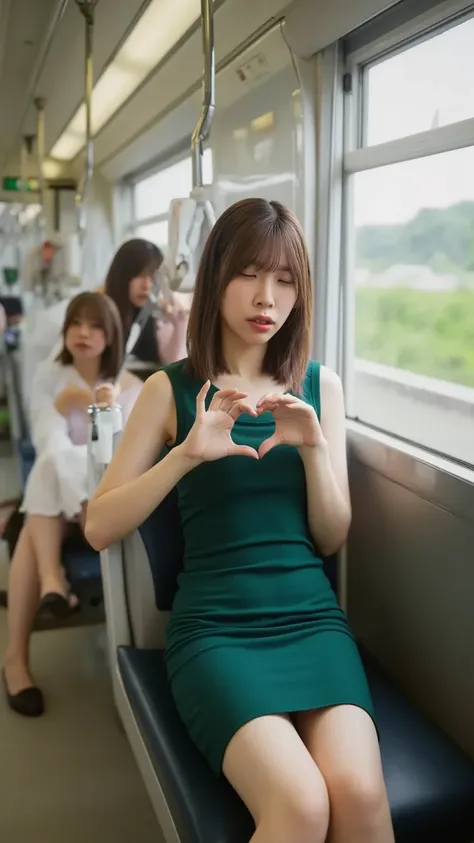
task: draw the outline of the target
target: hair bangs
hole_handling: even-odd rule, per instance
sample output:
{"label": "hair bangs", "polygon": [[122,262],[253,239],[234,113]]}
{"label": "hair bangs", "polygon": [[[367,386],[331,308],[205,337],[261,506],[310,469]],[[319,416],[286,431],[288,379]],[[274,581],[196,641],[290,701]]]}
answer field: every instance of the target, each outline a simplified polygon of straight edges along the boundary
{"label": "hair bangs", "polygon": [[99,305],[97,298],[89,297],[81,301],[72,300],[68,314],[68,318],[65,320],[69,323],[76,319],[82,319],[91,322],[95,322],[104,327],[104,314],[102,309]]}
{"label": "hair bangs", "polygon": [[94,292],[85,292],[75,297],[70,303],[66,315],[63,331],[64,338],[67,331],[73,321],[77,319],[83,319],[98,324],[105,333],[107,342],[111,342],[113,331],[111,313],[103,294],[98,294]]}
{"label": "hair bangs", "polygon": [[153,276],[160,268],[163,262],[162,258],[154,258],[144,265],[141,270],[137,272],[135,277],[142,276]]}
{"label": "hair bangs", "polygon": [[224,256],[222,281],[224,287],[235,277],[250,267],[254,267],[260,271],[275,273],[279,270],[289,272],[295,283],[297,292],[297,306],[301,297],[303,280],[308,270],[305,251],[303,247],[297,230],[282,223],[280,219],[269,219],[249,220],[236,235],[228,252],[227,261]]}
{"label": "hair bangs", "polygon": [[261,237],[257,240],[253,240],[250,258],[245,266],[253,266],[260,271],[271,272],[276,272],[281,262],[281,257],[284,246],[282,234],[277,225],[267,226],[267,230],[261,232]]}
{"label": "hair bangs", "polygon": [[140,238],[135,238],[122,244],[116,253],[110,265],[105,282],[104,291],[117,305],[124,332],[124,337],[127,338],[136,311],[130,300],[130,294],[129,287],[132,280],[137,277],[147,275],[153,276],[163,262],[163,255],[159,248],[151,242]]}

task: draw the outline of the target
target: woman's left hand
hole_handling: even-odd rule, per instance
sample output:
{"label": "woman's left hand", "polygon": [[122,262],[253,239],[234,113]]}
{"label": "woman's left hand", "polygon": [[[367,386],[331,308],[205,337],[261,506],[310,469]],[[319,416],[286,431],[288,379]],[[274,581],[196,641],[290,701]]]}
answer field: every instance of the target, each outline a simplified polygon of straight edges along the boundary
{"label": "woman's left hand", "polygon": [[190,309],[190,303],[184,298],[173,292],[170,301],[164,303],[162,307],[164,313],[167,319],[175,324],[186,321],[189,315]]}
{"label": "woman's left hand", "polygon": [[313,407],[295,396],[288,394],[267,394],[257,403],[256,410],[259,415],[265,412],[271,412],[275,421],[275,431],[271,437],[263,442],[259,449],[259,457],[261,458],[277,445],[313,448],[325,442],[317,415]]}
{"label": "woman's left hand", "polygon": [[108,383],[104,383],[96,387],[95,394],[95,398],[96,404],[100,407],[113,407],[117,402],[120,392],[120,386]]}

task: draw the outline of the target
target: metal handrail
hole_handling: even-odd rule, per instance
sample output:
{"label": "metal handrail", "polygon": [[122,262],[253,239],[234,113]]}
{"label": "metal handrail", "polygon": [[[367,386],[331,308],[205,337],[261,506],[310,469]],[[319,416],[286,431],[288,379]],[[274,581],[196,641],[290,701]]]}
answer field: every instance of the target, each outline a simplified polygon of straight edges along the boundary
{"label": "metal handrail", "polygon": [[45,183],[43,166],[45,154],[45,109],[46,101],[44,97],[37,96],[34,101],[37,112],[37,159],[38,173],[39,193],[41,209],[40,221],[40,225],[44,230],[45,224]]}
{"label": "metal handrail", "polygon": [[20,153],[20,168],[21,188],[24,208],[26,205],[26,197],[28,173],[28,166],[29,156],[32,154],[33,146],[36,136],[32,134],[23,135]]}
{"label": "metal handrail", "polygon": [[192,166],[193,188],[199,188],[203,186],[203,144],[209,134],[215,110],[215,60],[214,37],[214,21],[213,0],[201,0],[202,35],[204,60],[203,101],[200,115],[192,136],[191,146],[192,150]]}
{"label": "metal handrail", "polygon": [[86,202],[88,189],[93,176],[94,150],[91,121],[92,116],[93,68],[93,45],[94,23],[94,13],[98,0],[76,0],[77,5],[85,20],[85,102],[86,136],[84,171],[76,195],[77,226],[79,235],[82,240],[85,236],[86,230]]}

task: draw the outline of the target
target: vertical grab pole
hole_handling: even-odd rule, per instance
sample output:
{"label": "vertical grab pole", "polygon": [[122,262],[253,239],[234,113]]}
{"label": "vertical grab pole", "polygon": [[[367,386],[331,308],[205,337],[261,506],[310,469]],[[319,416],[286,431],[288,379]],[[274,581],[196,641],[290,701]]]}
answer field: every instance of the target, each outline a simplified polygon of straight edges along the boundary
{"label": "vertical grab pole", "polygon": [[35,135],[30,134],[28,135],[24,135],[22,139],[21,152],[21,166],[20,164],[21,172],[20,174],[21,178],[21,186],[23,202],[24,207],[26,204],[26,197],[28,177],[28,162],[33,150],[33,146],[35,139]]}
{"label": "vertical grab pole", "polygon": [[45,110],[46,100],[42,97],[36,97],[34,102],[37,112],[37,159],[38,171],[39,189],[41,210],[40,221],[40,226],[43,236],[45,229],[46,222],[45,215],[45,183],[43,167],[45,151]]}
{"label": "vertical grab pole", "polygon": [[203,94],[203,102],[200,115],[192,136],[192,164],[193,188],[201,188],[203,184],[203,144],[209,133],[215,109],[215,65],[213,0],[201,0],[201,17],[204,63]]}
{"label": "vertical grab pole", "polygon": [[80,240],[83,241],[86,233],[86,201],[88,188],[93,175],[93,159],[94,151],[91,122],[92,110],[93,75],[93,44],[94,22],[94,11],[98,0],[76,0],[77,5],[85,20],[85,110],[86,132],[85,157],[84,170],[76,197],[77,224]]}

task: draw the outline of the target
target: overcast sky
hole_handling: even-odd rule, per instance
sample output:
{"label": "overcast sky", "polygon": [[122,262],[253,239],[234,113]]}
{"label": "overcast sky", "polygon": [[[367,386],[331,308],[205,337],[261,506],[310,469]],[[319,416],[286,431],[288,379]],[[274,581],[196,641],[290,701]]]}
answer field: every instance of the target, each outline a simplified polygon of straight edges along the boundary
{"label": "overcast sky", "polygon": [[[369,74],[369,93],[368,140],[369,145],[380,143],[427,130],[435,124],[445,125],[474,117],[474,18],[373,67]],[[474,200],[474,147],[363,173],[356,175],[356,225],[405,222],[414,217],[420,208],[444,208],[463,200]]]}

